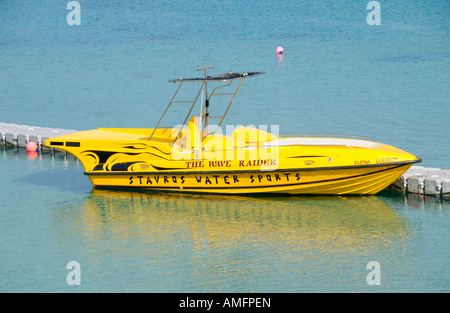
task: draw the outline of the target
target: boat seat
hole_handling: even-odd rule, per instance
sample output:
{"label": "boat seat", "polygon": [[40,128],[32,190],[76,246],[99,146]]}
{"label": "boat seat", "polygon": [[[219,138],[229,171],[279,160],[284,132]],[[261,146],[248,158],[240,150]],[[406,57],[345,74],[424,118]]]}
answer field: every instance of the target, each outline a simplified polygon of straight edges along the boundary
{"label": "boat seat", "polygon": [[238,140],[245,143],[245,144],[250,146],[275,140],[279,138],[268,132],[254,127],[244,126],[240,126],[235,129],[232,135],[234,140]]}

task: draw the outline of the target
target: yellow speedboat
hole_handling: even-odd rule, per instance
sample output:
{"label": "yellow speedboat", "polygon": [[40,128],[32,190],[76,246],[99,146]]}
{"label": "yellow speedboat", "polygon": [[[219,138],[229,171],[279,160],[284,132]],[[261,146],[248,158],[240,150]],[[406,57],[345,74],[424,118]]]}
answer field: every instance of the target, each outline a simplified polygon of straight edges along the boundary
{"label": "yellow speedboat", "polygon": [[[205,76],[198,78],[181,78],[170,81],[180,85],[156,127],[151,129],[133,128],[102,128],[74,133],[53,138],[46,141],[46,146],[64,150],[72,154],[80,160],[92,184],[99,188],[129,188],[201,193],[249,194],[259,193],[302,194],[374,194],[389,186],[415,163],[421,162],[420,158],[394,147],[374,141],[366,137],[327,135],[280,135],[276,126],[270,130],[247,126],[229,127],[224,135],[221,125],[244,80],[264,72],[232,72],[208,77],[208,71],[213,65],[197,66],[197,71],[204,70]],[[175,127],[165,128],[159,126],[170,108],[176,105],[184,105],[188,112],[182,124]],[[225,111],[221,116],[210,116],[210,101],[215,96],[228,99]],[[179,100],[181,87],[187,82],[201,85],[193,99]],[[194,106],[200,101],[198,114],[194,114]],[[217,125],[210,123],[211,118],[220,118]],[[208,93],[210,85],[220,84]]]}

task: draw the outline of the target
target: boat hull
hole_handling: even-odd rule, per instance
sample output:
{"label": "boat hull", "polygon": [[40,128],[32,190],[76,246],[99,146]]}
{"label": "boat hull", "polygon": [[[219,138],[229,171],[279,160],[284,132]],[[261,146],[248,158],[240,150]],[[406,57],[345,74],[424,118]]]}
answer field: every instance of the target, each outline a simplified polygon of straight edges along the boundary
{"label": "boat hull", "polygon": [[320,168],[312,169],[289,169],[269,171],[219,171],[147,172],[128,172],[100,173],[86,172],[93,185],[98,188],[125,188],[175,192],[198,193],[243,194],[257,194],[261,193],[280,194],[326,194],[330,195],[353,194],[361,195],[366,194],[374,194],[386,188],[411,167],[416,162],[404,162],[400,163],[366,166],[357,166]]}
{"label": "boat hull", "polygon": [[[241,194],[327,194],[331,195],[350,194],[374,194],[389,186],[415,163],[421,162],[420,158],[392,146],[360,139],[313,137],[293,138],[266,136],[256,136],[256,141],[250,140],[252,132],[258,133],[261,131],[238,128],[234,131],[238,137],[217,135],[207,137],[201,145],[194,140],[187,141],[188,146],[171,146],[173,141],[168,136],[174,132],[169,129],[162,130],[151,140],[145,135],[152,132],[148,129],[103,129],[80,132],[47,140],[45,145],[69,152],[80,160],[94,187],[101,188],[119,188],[198,193]],[[183,135],[180,140],[189,139],[190,133],[198,134],[194,130]],[[193,121],[188,128],[197,124]],[[241,132],[250,136],[242,136]]]}

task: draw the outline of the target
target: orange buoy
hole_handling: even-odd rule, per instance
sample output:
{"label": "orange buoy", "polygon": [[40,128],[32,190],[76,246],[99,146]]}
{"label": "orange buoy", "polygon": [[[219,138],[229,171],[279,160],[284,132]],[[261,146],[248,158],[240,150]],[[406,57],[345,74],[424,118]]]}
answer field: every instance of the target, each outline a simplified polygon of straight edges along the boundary
{"label": "orange buoy", "polygon": [[284,53],[284,48],[280,46],[276,48],[276,54],[279,55],[283,55]]}
{"label": "orange buoy", "polygon": [[38,145],[34,142],[31,141],[27,143],[26,147],[27,151],[32,152],[36,152],[38,148]]}

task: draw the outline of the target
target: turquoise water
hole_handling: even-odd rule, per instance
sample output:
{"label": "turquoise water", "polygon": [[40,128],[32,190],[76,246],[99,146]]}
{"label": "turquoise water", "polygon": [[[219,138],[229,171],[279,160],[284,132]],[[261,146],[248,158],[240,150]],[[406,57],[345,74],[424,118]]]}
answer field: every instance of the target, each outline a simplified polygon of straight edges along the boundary
{"label": "turquoise water", "polygon": [[[234,125],[280,125],[281,133],[332,133],[370,136],[375,140],[396,146],[423,158],[423,166],[449,169],[450,63],[449,19],[450,7],[448,1],[381,1],[381,25],[369,26],[366,21],[368,1],[254,1],[204,1],[81,1],[81,26],[68,26],[66,1],[0,1],[0,118],[2,122],[81,130],[102,127],[154,127],[177,86],[167,83],[170,79],[200,75],[195,70],[198,59],[215,58],[215,74],[230,71],[266,71],[265,75],[246,80],[225,122]],[[76,160],[46,154],[32,161],[24,152],[2,149],[0,160],[0,265],[0,291],[76,292],[81,291],[208,292],[403,291],[449,292],[449,202],[445,200],[386,191],[374,197],[320,197],[256,198],[94,191]],[[81,264],[81,286],[68,286],[66,264],[74,260]],[[366,280],[370,260],[381,264],[381,285],[369,286]],[[281,59],[274,54],[276,46],[283,46],[286,52]]]}
{"label": "turquoise water", "polygon": [[[4,195],[0,204],[1,246],[0,290],[4,292],[368,292],[448,292],[450,284],[448,272],[450,201],[432,197],[426,197],[387,190],[376,196],[360,197],[256,197],[191,195],[93,190],[79,163],[60,154],[45,154],[34,160],[27,157],[26,152],[1,148],[0,155],[2,161],[0,187]],[[79,262],[81,269],[81,285],[71,286],[65,280],[70,271],[65,268],[70,260]],[[381,269],[381,285],[368,286],[366,279],[369,272],[366,267],[370,261],[379,262]]]}

